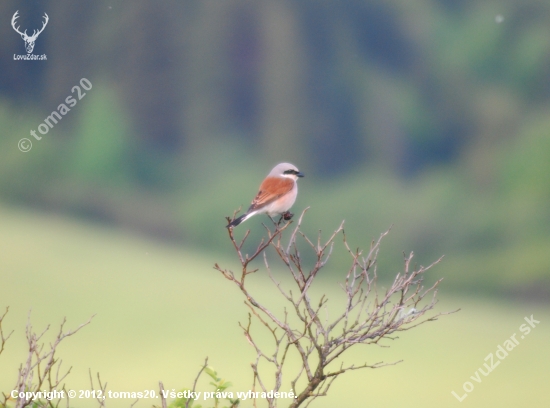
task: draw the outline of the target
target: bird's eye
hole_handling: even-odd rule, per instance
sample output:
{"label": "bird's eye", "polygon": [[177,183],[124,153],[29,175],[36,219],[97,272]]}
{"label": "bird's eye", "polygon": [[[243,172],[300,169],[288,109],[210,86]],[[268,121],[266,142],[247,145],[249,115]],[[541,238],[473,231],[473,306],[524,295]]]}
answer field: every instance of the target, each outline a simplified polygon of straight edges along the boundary
{"label": "bird's eye", "polygon": [[297,171],[292,169],[291,169],[284,171],[283,175],[284,174],[292,174],[296,175],[297,173]]}

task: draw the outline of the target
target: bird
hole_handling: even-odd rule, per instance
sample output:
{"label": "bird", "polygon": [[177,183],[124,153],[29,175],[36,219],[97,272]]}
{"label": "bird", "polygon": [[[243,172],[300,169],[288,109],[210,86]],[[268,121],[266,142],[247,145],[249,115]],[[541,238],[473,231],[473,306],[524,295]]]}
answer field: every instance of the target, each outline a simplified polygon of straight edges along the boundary
{"label": "bird", "polygon": [[256,214],[266,214],[269,216],[280,215],[286,220],[290,220],[293,215],[289,211],[296,199],[298,191],[297,182],[298,178],[305,177],[294,164],[287,163],[280,163],[274,167],[260,185],[259,190],[246,213],[240,216],[229,223],[225,228],[232,228],[240,224]]}

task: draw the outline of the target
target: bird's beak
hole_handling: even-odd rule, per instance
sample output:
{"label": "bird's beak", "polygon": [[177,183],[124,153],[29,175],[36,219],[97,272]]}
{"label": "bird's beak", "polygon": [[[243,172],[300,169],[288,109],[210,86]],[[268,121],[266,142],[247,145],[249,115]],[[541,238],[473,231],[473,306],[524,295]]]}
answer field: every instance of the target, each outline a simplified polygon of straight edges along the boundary
{"label": "bird's beak", "polygon": [[305,175],[301,172],[299,172],[295,174],[297,175],[295,176],[300,177],[304,177]]}

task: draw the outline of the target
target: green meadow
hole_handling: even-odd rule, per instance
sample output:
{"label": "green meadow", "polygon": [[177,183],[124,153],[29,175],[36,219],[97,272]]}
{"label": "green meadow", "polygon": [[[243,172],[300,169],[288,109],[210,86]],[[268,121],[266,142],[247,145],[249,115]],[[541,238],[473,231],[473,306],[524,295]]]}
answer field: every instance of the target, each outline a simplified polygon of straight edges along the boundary
{"label": "green meadow", "polygon": [[[34,329],[40,332],[50,323],[52,328],[45,336],[46,342],[51,342],[63,318],[67,318],[66,329],[73,329],[94,315],[92,322],[75,335],[63,341],[57,352],[64,368],[73,368],[65,381],[69,390],[90,389],[89,371],[97,373],[113,392],[157,390],[160,380],[168,390],[190,387],[206,356],[220,376],[234,383],[229,392],[250,390],[252,377],[250,367],[254,354],[238,326],[238,321],[246,321],[247,311],[239,292],[212,267],[216,262],[225,267],[235,267],[235,259],[227,255],[217,255],[141,237],[131,232],[73,219],[3,206],[0,210],[0,233],[2,286],[0,290],[0,308],[11,307],[4,321],[4,333],[15,330],[0,358],[0,390],[8,393],[15,382],[19,365],[26,357],[25,327],[29,311]],[[550,406],[550,396],[547,391],[550,357],[547,345],[550,338],[550,309],[549,305],[473,297],[447,292],[443,281],[435,311],[461,310],[402,334],[382,344],[390,347],[364,346],[344,355],[344,361],[349,364],[404,361],[394,366],[353,371],[338,378],[327,396],[317,400],[312,407],[392,407],[401,406],[450,407],[454,406],[485,407]],[[277,294],[262,270],[254,279],[254,288],[266,302],[278,302]],[[519,344],[500,361],[496,356],[497,348],[515,334]],[[327,280],[314,290],[336,299],[341,291],[338,285]],[[484,369],[485,358],[493,352],[495,369],[486,378],[476,370]],[[525,336],[519,328],[530,315],[540,322]],[[134,400],[112,399],[105,402],[108,407],[129,407]],[[94,407],[98,403],[91,399],[73,400],[73,407]],[[464,397],[463,383],[470,381],[474,387],[461,403],[451,393]],[[141,399],[135,407],[147,407],[160,404],[160,400]],[[444,261],[430,273],[443,274],[447,266]],[[199,383],[198,392],[211,390],[205,379]],[[337,274],[329,265],[324,272]],[[280,400],[279,406],[286,406],[289,400]],[[241,406],[250,407],[247,400]],[[278,273],[284,281],[283,270]]]}

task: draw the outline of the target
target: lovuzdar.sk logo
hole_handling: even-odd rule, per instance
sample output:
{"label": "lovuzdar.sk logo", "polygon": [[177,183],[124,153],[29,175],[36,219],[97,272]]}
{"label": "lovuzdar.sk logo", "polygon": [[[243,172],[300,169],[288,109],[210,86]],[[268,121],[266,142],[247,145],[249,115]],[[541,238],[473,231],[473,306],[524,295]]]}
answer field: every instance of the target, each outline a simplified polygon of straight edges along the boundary
{"label": "lovuzdar.sk logo", "polygon": [[38,30],[34,29],[32,35],[28,35],[26,29],[22,32],[20,30],[20,26],[16,26],[16,21],[19,17],[19,11],[17,10],[12,17],[11,24],[13,28],[21,37],[24,41],[24,43],[27,54],[20,55],[14,54],[14,60],[47,60],[46,54],[36,55],[32,53],[35,45],[36,40],[45,28],[48,23],[49,19],[48,15],[45,12],[43,17],[44,19],[43,23],[42,28]]}

